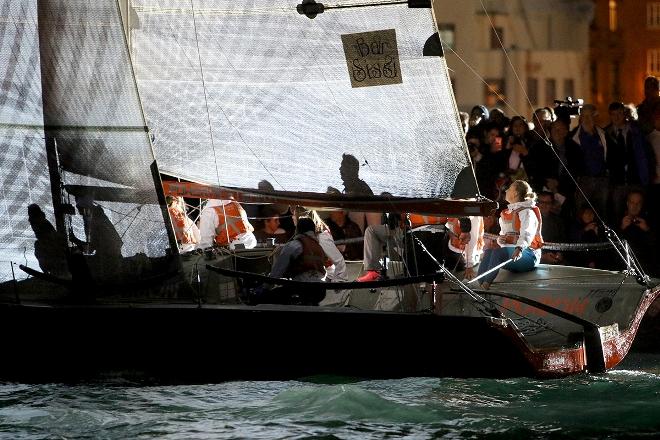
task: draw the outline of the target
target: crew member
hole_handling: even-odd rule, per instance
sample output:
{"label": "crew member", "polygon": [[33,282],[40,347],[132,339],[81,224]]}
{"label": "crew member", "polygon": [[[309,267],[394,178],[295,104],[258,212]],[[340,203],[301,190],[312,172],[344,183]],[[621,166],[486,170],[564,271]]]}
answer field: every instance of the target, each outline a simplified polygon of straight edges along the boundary
{"label": "crew member", "polygon": [[280,213],[274,206],[266,205],[259,212],[259,217],[261,217],[261,226],[254,234],[258,241],[263,243],[272,240],[276,243],[285,243],[290,236],[287,236],[286,231],[280,227]]}
{"label": "crew member", "polygon": [[469,279],[474,278],[474,268],[479,264],[479,260],[484,246],[484,241],[483,237],[484,227],[483,219],[480,217],[461,217],[463,218],[428,216],[410,213],[409,218],[412,230],[425,226],[445,225],[446,234],[446,245],[443,246],[443,253],[442,258],[446,267],[452,270],[465,270],[464,278]]}
{"label": "crew member", "polygon": [[250,249],[256,247],[257,241],[253,233],[254,229],[249,222],[245,211],[238,202],[231,200],[222,200],[210,199],[200,214],[200,238],[198,248],[206,248],[213,245],[222,246],[229,246],[230,249],[235,249],[236,245],[242,245],[245,249]]}
{"label": "crew member", "polygon": [[344,282],[348,281],[347,274],[347,269],[345,260],[342,254],[334,243],[334,239],[328,226],[318,214],[315,210],[308,210],[301,206],[297,206],[294,210],[293,220],[296,225],[299,218],[309,217],[314,223],[315,227],[316,239],[326,255],[325,266],[325,281],[334,282]]}
{"label": "crew member", "polygon": [[199,241],[200,236],[199,229],[191,219],[187,216],[183,199],[170,196],[167,196],[166,200],[167,202],[168,210],[174,230],[176,239],[180,246],[182,252],[187,252],[193,250]]}
{"label": "crew member", "polygon": [[400,223],[400,216],[391,214],[384,214],[386,224],[373,225],[369,225],[365,231],[363,247],[364,251],[364,257],[363,262],[366,273],[355,280],[359,282],[366,282],[377,281],[382,279],[381,273],[382,267],[380,260],[383,252],[383,248],[387,247],[388,252],[393,251],[397,245],[402,242],[402,230],[397,223]]}
{"label": "crew member", "polygon": [[[321,282],[326,275],[325,264],[327,257],[320,244],[316,232],[316,225],[310,217],[301,217],[297,219],[296,235],[282,247],[273,265],[269,277],[274,278],[288,278],[298,281]],[[317,287],[286,286],[270,289],[265,286],[256,290],[252,303],[317,305],[325,297],[325,290]]]}
{"label": "crew member", "polygon": [[448,218],[446,223],[447,233],[447,251],[445,255],[445,266],[453,270],[465,270],[464,277],[466,279],[474,278],[474,268],[478,265],[484,246],[484,223],[482,217],[472,216],[471,217],[455,218]]}
{"label": "crew member", "polygon": [[[536,195],[527,182],[516,179],[506,191],[505,196],[508,206],[501,214],[499,219],[501,230],[497,241],[500,247],[492,249],[488,249],[484,252],[478,273],[480,275],[509,260],[503,267],[508,270],[515,272],[531,271],[537,266],[540,260],[543,241],[541,234],[541,214],[539,209],[536,205]],[[481,287],[487,290],[497,275],[498,270],[494,270],[480,279]]]}

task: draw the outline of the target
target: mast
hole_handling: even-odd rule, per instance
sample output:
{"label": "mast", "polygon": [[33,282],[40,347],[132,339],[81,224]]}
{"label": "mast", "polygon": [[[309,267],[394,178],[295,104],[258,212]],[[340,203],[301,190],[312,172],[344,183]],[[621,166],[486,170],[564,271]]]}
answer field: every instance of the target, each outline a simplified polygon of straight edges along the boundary
{"label": "mast", "polygon": [[57,231],[62,234],[66,234],[66,229],[62,198],[62,180],[60,172],[55,132],[52,128],[49,115],[46,110],[48,107],[48,93],[50,85],[48,81],[48,76],[42,73],[54,71],[52,60],[45,49],[49,41],[57,37],[50,27],[41,24],[47,21],[47,8],[45,8],[43,0],[37,0],[38,16],[37,20],[40,58],[42,98],[45,150],[46,148],[47,161],[55,220],[55,226]]}

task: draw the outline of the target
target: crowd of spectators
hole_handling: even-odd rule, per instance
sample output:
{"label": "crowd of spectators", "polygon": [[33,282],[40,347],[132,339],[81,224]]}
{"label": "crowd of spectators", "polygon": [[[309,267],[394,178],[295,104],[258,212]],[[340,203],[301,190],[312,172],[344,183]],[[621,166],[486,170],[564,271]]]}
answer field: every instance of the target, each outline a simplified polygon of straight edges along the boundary
{"label": "crowd of spectators", "polygon": [[[538,203],[543,215],[543,231],[546,241],[561,243],[590,243],[606,241],[605,232],[608,227],[629,243],[648,273],[660,276],[657,233],[660,228],[660,86],[657,77],[647,77],[644,83],[645,99],[637,106],[613,101],[609,106],[607,115],[599,115],[594,105],[584,104],[575,118],[569,118],[566,113],[550,107],[536,109],[528,121],[523,115],[507,115],[500,109],[487,110],[483,105],[475,106],[469,114],[462,114],[468,147],[474,166],[481,193],[505,207],[504,191],[509,183],[517,179],[526,180],[539,196]],[[546,251],[542,260],[547,263],[559,263],[610,269],[619,268],[621,263],[606,252],[564,252]],[[497,221],[487,221],[486,226],[496,233]]]}

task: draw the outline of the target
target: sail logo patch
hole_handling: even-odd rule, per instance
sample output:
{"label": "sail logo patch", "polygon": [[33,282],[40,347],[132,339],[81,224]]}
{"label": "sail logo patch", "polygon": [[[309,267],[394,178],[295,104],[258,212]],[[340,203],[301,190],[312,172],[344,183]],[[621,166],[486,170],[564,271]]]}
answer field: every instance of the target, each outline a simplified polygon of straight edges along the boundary
{"label": "sail logo patch", "polygon": [[395,28],[369,32],[341,35],[343,46],[352,87],[367,87],[402,83],[399,56]]}

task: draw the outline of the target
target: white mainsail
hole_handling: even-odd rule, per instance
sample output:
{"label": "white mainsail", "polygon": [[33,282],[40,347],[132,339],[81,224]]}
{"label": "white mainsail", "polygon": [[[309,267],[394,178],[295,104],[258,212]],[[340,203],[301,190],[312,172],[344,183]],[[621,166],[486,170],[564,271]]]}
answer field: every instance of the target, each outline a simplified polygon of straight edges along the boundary
{"label": "white mainsail", "polygon": [[[339,171],[343,153],[352,154],[361,164],[359,175],[376,195],[382,192],[410,198],[448,198],[458,174],[469,162],[444,58],[422,54],[426,41],[436,32],[431,10],[393,2],[354,0],[340,2],[343,8],[332,9],[328,3],[324,12],[311,19],[296,12],[297,0],[271,0],[249,1],[220,0],[168,1],[134,0],[129,29],[133,61],[149,127],[155,135],[155,150],[161,171],[193,181],[230,187],[256,188],[259,181],[268,180],[276,190],[325,193],[328,186],[343,189]],[[374,31],[395,31],[400,73],[400,82],[368,87],[352,87],[344,38]],[[365,37],[364,43],[378,45],[378,37]]]}

